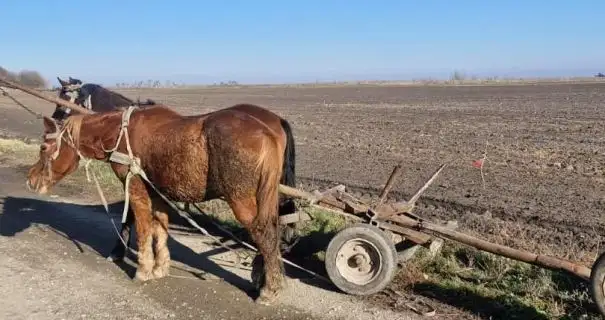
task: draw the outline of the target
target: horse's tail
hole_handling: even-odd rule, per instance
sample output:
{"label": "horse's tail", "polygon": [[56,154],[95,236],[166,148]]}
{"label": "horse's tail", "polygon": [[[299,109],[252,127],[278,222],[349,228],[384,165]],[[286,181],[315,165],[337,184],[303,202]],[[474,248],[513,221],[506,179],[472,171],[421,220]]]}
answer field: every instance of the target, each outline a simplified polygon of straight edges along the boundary
{"label": "horse's tail", "polygon": [[[290,124],[285,119],[280,119],[281,125],[286,135],[286,145],[284,151],[284,155],[282,169],[282,174],[280,183],[294,188],[296,187],[295,168],[295,145],[294,138]],[[296,207],[294,201],[289,197],[285,196],[281,196],[279,207],[280,215],[284,215],[296,212]]]}
{"label": "horse's tail", "polygon": [[290,124],[284,119],[280,119],[281,126],[285,132],[287,140],[284,152],[284,157],[282,173],[281,182],[283,184],[294,188],[296,187],[295,174],[295,143],[294,138]]}
{"label": "horse's tail", "polygon": [[253,229],[266,241],[271,242],[265,244],[267,248],[275,249],[279,255],[279,233],[280,235],[278,210],[280,178],[282,174],[283,154],[279,151],[277,139],[272,133],[263,138],[262,148],[257,168],[260,170],[258,187],[256,196],[257,208],[257,215],[253,223]]}

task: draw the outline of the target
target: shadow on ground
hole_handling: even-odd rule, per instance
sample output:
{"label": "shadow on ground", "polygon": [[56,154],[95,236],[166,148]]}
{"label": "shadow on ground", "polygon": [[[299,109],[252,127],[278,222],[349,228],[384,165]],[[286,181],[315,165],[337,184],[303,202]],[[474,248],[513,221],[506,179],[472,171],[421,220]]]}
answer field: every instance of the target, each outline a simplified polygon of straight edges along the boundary
{"label": "shadow on ground", "polygon": [[501,297],[487,298],[464,288],[448,288],[432,283],[423,283],[414,285],[413,293],[421,295],[452,306],[471,313],[482,319],[499,320],[522,320],[550,320],[547,316],[539,312],[534,308],[517,303],[513,300],[506,297]]}
{"label": "shadow on ground", "polygon": [[[3,211],[0,217],[0,236],[11,237],[37,224],[47,226],[60,235],[72,241],[79,251],[84,252],[79,243],[86,245],[103,257],[107,257],[117,240],[117,236],[110,220],[101,205],[85,205],[46,201],[29,198],[5,197],[3,205]],[[226,251],[224,248],[219,248],[199,254],[169,236],[168,244],[172,260],[180,262],[187,266],[198,269],[223,279],[227,282],[244,292],[254,299],[258,294],[249,281],[229,271],[208,257]],[[199,215],[193,218],[203,227],[222,241],[226,240],[222,235],[203,222],[210,217]],[[186,221],[176,214],[171,214],[171,227],[180,226],[190,227]],[[135,272],[135,267],[124,262],[115,262],[131,279]],[[121,212],[124,202],[117,202],[109,206],[110,212]],[[301,272],[286,267],[287,276],[296,278]],[[316,286],[326,286],[313,279],[300,279],[308,284]],[[112,216],[119,229],[120,225],[118,216]],[[136,249],[136,245],[131,244],[132,248]],[[304,277],[309,278],[308,274]]]}

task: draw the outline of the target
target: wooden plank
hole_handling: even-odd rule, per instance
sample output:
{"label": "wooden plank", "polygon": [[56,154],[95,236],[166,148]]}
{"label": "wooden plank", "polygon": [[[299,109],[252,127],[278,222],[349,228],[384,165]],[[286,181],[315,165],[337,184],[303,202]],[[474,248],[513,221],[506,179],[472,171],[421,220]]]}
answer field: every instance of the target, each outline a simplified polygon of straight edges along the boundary
{"label": "wooden plank", "polygon": [[480,250],[485,251],[509,258],[547,268],[567,271],[577,276],[586,280],[590,280],[591,269],[587,267],[565,260],[554,257],[537,254],[526,251],[513,248],[479,239],[457,231],[448,229],[447,227],[428,222],[422,222],[423,229],[432,231],[443,237],[474,247]]}
{"label": "wooden plank", "polygon": [[84,114],[93,114],[94,112],[90,110],[78,105],[62,99],[55,97],[46,95],[34,89],[29,88],[20,84],[4,79],[0,79],[0,83],[5,83],[7,86],[15,88],[46,101],[53,103],[58,104]]}

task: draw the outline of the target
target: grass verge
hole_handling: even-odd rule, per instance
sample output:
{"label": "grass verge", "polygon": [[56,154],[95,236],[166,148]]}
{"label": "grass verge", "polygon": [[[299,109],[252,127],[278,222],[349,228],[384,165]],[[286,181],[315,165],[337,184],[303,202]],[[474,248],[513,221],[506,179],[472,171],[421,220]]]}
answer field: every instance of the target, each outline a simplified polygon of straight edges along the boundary
{"label": "grass verge", "polygon": [[[24,171],[28,170],[39,158],[38,152],[39,150],[39,145],[30,143],[17,139],[0,139],[0,164],[12,166]],[[100,161],[92,160],[88,167],[90,174],[94,173],[103,189],[109,191],[107,195],[112,196],[123,194],[122,185],[113,172],[108,164]],[[93,183],[92,176],[90,182],[88,182],[85,167],[85,161],[81,160],[78,169],[73,173],[62,180],[57,184],[81,187],[87,184]],[[91,184],[92,191],[97,192]]]}
{"label": "grass verge", "polygon": [[404,270],[399,273],[392,285],[394,290],[412,292],[455,307],[475,315],[482,319],[601,319],[588,291],[588,282],[566,273],[542,268],[482,251],[463,245],[447,242],[440,254],[432,258],[423,250],[410,262],[405,265]]}
{"label": "grass verge", "polygon": [[[435,257],[430,257],[425,250],[420,250],[413,260],[406,263],[389,288],[404,293],[413,293],[456,308],[479,319],[600,319],[587,288],[588,283],[565,273],[541,268],[447,241],[440,254]],[[324,250],[332,236],[347,225],[344,218],[322,211],[307,209],[313,220],[302,224],[299,230],[301,240],[291,255],[312,270],[323,272]],[[38,146],[14,139],[0,139],[0,165],[28,166],[37,160]],[[230,209],[223,201],[213,200],[199,205],[215,219],[233,231],[241,233],[241,226],[234,218]],[[106,163],[92,161],[90,169],[96,173],[102,188],[122,193],[121,184]],[[61,183],[70,185],[80,185],[87,179],[82,163],[80,168]],[[395,309],[402,306],[379,293],[373,296],[364,298]]]}

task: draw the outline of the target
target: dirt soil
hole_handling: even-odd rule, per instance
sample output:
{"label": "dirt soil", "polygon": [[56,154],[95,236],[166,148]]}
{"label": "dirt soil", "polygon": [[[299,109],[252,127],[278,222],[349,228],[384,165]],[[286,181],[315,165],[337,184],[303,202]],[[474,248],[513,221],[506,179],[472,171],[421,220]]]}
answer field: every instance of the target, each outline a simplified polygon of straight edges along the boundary
{"label": "dirt soil", "polygon": [[[242,102],[253,103],[269,108],[287,119],[293,127],[296,143],[298,180],[303,189],[325,188],[341,182],[364,198],[376,197],[395,163],[402,162],[403,173],[391,195],[394,201],[409,198],[442,163],[449,164],[434,185],[428,189],[418,205],[417,213],[434,221],[457,220],[462,230],[499,243],[579,261],[590,267],[602,245],[601,235],[605,235],[605,217],[601,213],[605,206],[604,136],[605,122],[605,82],[585,84],[574,83],[488,86],[358,86],[311,88],[281,87],[266,88],[124,89],[117,90],[132,98],[151,99],[168,104],[184,114],[202,113]],[[36,139],[41,135],[42,123],[4,98],[0,98],[0,135]],[[36,98],[17,93],[16,97],[33,109],[49,115],[53,106]],[[472,166],[473,161],[482,158],[485,151],[487,159],[482,170]]]}

